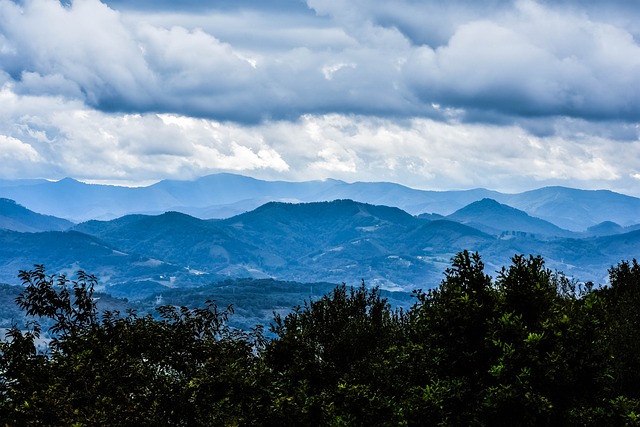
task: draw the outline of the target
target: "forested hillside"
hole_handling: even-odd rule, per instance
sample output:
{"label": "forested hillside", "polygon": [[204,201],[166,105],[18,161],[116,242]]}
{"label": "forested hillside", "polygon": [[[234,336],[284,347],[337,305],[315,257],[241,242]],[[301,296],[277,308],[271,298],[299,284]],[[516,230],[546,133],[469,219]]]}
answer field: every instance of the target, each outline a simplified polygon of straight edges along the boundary
{"label": "forested hillside", "polygon": [[[547,222],[492,200],[487,199],[470,204],[449,216],[414,216],[394,207],[370,205],[349,200],[309,203],[290,203],[270,202],[252,211],[223,220],[204,220],[177,212],[167,212],[161,215],[130,215],[108,221],[90,221],[76,225],[69,231],[47,231],[31,233],[0,229],[0,283],[17,284],[16,271],[41,262],[53,271],[71,274],[79,268],[97,275],[106,293],[117,292],[120,296],[136,299],[176,288],[200,287],[229,279],[251,278],[301,282],[357,283],[364,277],[370,285],[390,290],[411,290],[436,286],[451,257],[465,249],[483,253],[487,274],[493,274],[516,253],[530,253],[543,256],[549,267],[581,280],[604,282],[610,265],[625,257],[637,257],[640,252],[640,232],[637,225],[625,227],[609,222],[580,233],[563,230]],[[131,294],[123,294],[122,289],[131,289]]]}
{"label": "forested hillside", "polygon": [[[96,278],[81,271],[73,282],[65,277],[49,276],[43,267],[21,273],[24,289],[16,304],[35,320],[26,331],[13,327],[0,347],[0,423],[8,425],[266,425],[346,425],[350,426],[403,425],[542,425],[640,425],[640,264],[623,261],[610,269],[608,285],[579,284],[547,269],[542,258],[517,256],[493,278],[486,275],[479,255],[464,251],[455,255],[439,287],[425,292],[416,290],[414,303],[408,310],[393,310],[377,288],[338,286],[326,295],[304,303],[286,315],[274,315],[269,340],[261,328],[242,331],[227,326],[234,307],[221,308],[207,300],[198,308],[160,306],[158,318],[128,313],[107,312],[99,316],[93,294]],[[52,337],[47,352],[35,348],[41,321],[49,321]]]}

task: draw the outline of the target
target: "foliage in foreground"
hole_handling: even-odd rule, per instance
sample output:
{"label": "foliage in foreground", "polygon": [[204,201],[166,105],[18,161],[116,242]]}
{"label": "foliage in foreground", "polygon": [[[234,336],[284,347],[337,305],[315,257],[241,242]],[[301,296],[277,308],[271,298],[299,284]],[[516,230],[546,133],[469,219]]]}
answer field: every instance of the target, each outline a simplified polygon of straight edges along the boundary
{"label": "foliage in foreground", "polygon": [[26,287],[16,303],[29,315],[51,322],[51,340],[45,351],[36,348],[41,327],[35,320],[28,330],[11,329],[0,346],[0,425],[348,425],[361,426],[384,425],[640,425],[640,267],[637,262],[622,262],[610,270],[610,285],[596,289],[590,283],[581,286],[545,268],[542,258],[515,256],[510,266],[501,270],[494,281],[485,274],[478,254],[458,253],[438,289],[416,293],[416,303],[407,311],[393,311],[377,289],[337,287],[330,294],[296,308],[284,318],[276,314],[272,327],[275,339],[265,340],[259,327],[247,333],[229,328],[225,322],[233,309],[220,310],[211,301],[203,308],[161,307],[159,320],[131,313],[98,313],[92,294],[95,278],[80,271],[74,281],[62,276],[47,276],[42,265],[19,275]]}

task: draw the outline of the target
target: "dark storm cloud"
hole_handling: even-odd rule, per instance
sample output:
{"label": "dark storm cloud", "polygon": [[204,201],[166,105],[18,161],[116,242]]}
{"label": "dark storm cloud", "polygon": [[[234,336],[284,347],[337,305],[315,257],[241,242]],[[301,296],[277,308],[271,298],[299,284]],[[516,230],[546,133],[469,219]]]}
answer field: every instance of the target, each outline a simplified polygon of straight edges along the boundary
{"label": "dark storm cloud", "polygon": [[[3,70],[15,80],[15,91],[26,94],[43,93],[80,98],[89,106],[111,112],[168,112],[249,123],[270,119],[294,119],[302,114],[345,113],[394,117],[438,116],[432,104],[469,111],[459,117],[483,117],[482,110],[512,117],[566,116],[601,120],[618,119],[633,121],[640,119],[640,47],[621,18],[631,5],[622,2],[608,10],[612,21],[599,21],[591,17],[602,3],[585,6],[577,0],[551,4],[530,1],[440,2],[354,0],[350,2],[325,0],[262,2],[160,2],[102,3],[95,0],[77,1],[65,6],[47,0],[34,0],[20,4],[0,0],[0,54]],[[270,40],[262,36],[275,29],[310,34],[306,39],[293,36]],[[168,18],[180,23],[168,26]]]}

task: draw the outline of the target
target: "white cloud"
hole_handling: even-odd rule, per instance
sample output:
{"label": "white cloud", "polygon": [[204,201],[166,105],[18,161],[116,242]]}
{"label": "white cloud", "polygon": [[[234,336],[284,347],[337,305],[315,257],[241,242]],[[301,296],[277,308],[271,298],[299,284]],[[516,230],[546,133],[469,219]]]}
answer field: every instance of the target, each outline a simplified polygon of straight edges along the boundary
{"label": "white cloud", "polygon": [[[90,180],[138,182],[167,178],[189,178],[222,171],[247,173],[260,178],[298,180],[336,178],[348,180],[387,180],[423,188],[467,188],[480,186],[511,191],[535,184],[561,183],[581,187],[632,188],[640,158],[640,138],[624,142],[590,134],[590,122],[557,120],[555,135],[537,136],[518,126],[452,123],[423,118],[400,121],[390,119],[340,114],[306,115],[295,121],[269,121],[253,126],[168,114],[107,114],[83,107],[75,102],[57,98],[15,95],[7,85],[0,93],[0,132],[4,156],[30,177],[60,178],[67,175]],[[4,168],[2,177],[13,177],[17,171]]]}
{"label": "white cloud", "polygon": [[[240,87],[249,83],[255,76],[253,70],[257,61],[253,60],[248,60],[238,53],[229,45],[221,42],[213,36],[199,29],[190,31],[181,27],[173,27],[169,29],[159,28],[148,25],[141,25],[137,32],[138,40],[144,51],[144,58],[162,82],[169,95],[173,92],[177,95],[195,90],[207,90],[211,93],[239,91]],[[205,87],[204,82],[209,82]]]}
{"label": "white cloud", "polygon": [[322,67],[322,72],[326,80],[332,80],[335,73],[346,67],[354,69],[356,68],[356,63],[335,63],[333,64],[327,64]]}
{"label": "white cloud", "polygon": [[9,162],[13,160],[21,161],[25,160],[33,162],[37,162],[42,160],[34,148],[13,137],[9,137],[4,135],[0,135],[0,158]]}
{"label": "white cloud", "polygon": [[301,180],[332,177],[350,180],[389,180],[426,188],[490,187],[512,190],[550,183],[579,186],[617,188],[636,193],[639,158],[640,86],[640,50],[637,20],[640,11],[624,2],[534,1],[529,0],[480,3],[461,0],[447,2],[402,0],[397,2],[309,0],[310,9],[263,5],[253,10],[246,1],[242,8],[198,9],[195,3],[185,10],[153,11],[150,2],[138,10],[111,8],[97,0],[77,0],[66,6],[51,0],[0,1],[0,134],[15,167],[0,172],[52,178],[70,175],[81,179],[139,181],[167,178],[187,178],[220,171],[248,172],[258,177]]}
{"label": "white cloud", "polygon": [[476,20],[460,25],[445,45],[434,49],[424,46],[416,50],[407,69],[408,78],[413,81],[424,99],[430,99],[442,104],[477,109],[497,110],[503,114],[542,116],[566,115],[592,117],[636,117],[640,111],[639,88],[635,83],[640,71],[640,47],[628,32],[605,23],[594,22],[549,9],[531,1],[522,1],[517,10],[495,20]]}
{"label": "white cloud", "polygon": [[30,174],[36,174],[43,171],[40,167],[43,162],[43,160],[37,151],[30,145],[23,142],[16,138],[0,134],[0,162],[2,165],[2,175],[6,178],[21,178],[25,173]]}

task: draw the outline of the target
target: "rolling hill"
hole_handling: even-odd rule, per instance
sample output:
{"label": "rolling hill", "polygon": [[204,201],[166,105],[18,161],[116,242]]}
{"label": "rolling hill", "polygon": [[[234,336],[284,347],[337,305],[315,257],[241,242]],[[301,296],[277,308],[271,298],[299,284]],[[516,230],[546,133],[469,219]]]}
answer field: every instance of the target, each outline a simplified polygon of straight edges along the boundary
{"label": "rolling hill", "polygon": [[0,196],[11,199],[32,210],[77,222],[96,219],[108,220],[135,213],[155,215],[170,211],[177,211],[205,219],[223,219],[252,210],[270,201],[285,202],[314,202],[347,199],[370,204],[397,207],[412,215],[431,214],[449,215],[474,202],[489,198],[570,231],[579,232],[605,221],[611,221],[625,227],[640,223],[640,199],[608,191],[591,191],[557,187],[548,187],[516,194],[506,194],[484,189],[457,191],[425,191],[386,182],[362,182],[348,183],[336,180],[298,182],[264,181],[235,174],[214,174],[190,181],[165,180],[149,186],[133,188],[82,183],[69,178],[54,182],[35,180],[0,183]]}
{"label": "rolling hill", "polygon": [[524,211],[531,215],[548,221],[562,228],[573,231],[584,231],[589,227],[605,221],[611,221],[624,226],[628,226],[640,223],[640,199],[606,190],[580,190],[562,187],[547,187],[512,195],[505,195],[495,198],[500,202]]}
{"label": "rolling hill", "polygon": [[521,232],[534,234],[539,236],[562,237],[567,237],[574,234],[547,221],[530,216],[525,212],[500,203],[492,199],[487,198],[470,204],[448,216],[447,219],[469,225],[491,234],[499,235],[505,232]]}
{"label": "rolling hill", "polygon": [[71,228],[74,224],[69,221],[48,215],[39,214],[28,209],[18,204],[14,200],[0,198],[0,229],[10,230],[24,232],[53,231],[62,231]]}
{"label": "rolling hill", "polygon": [[0,283],[18,284],[18,271],[32,268],[36,264],[44,264],[50,272],[72,275],[80,269],[97,276],[103,284],[128,280],[132,277],[148,276],[175,275],[181,268],[137,254],[130,254],[119,250],[95,237],[77,231],[24,233],[0,229]]}
{"label": "rolling hill", "polygon": [[106,221],[91,220],[74,226],[72,231],[27,233],[5,230],[0,231],[0,282],[16,283],[18,270],[30,268],[35,263],[44,264],[53,272],[72,273],[79,268],[97,275],[109,293],[110,288],[115,295],[138,298],[170,288],[192,288],[234,278],[264,278],[300,282],[359,283],[363,278],[368,284],[394,290],[429,288],[439,283],[452,257],[461,250],[479,251],[483,258],[487,273],[492,275],[515,254],[542,255],[550,268],[560,270],[577,279],[602,283],[610,266],[623,259],[637,258],[640,251],[640,231],[629,228],[602,226],[599,230],[611,228],[616,234],[572,233],[518,210],[488,199],[472,203],[446,218],[435,216],[417,217],[395,207],[381,206],[346,200],[328,202],[296,203],[270,202],[254,210],[223,220],[204,220],[177,212],[168,212],[158,215],[129,215]]}

